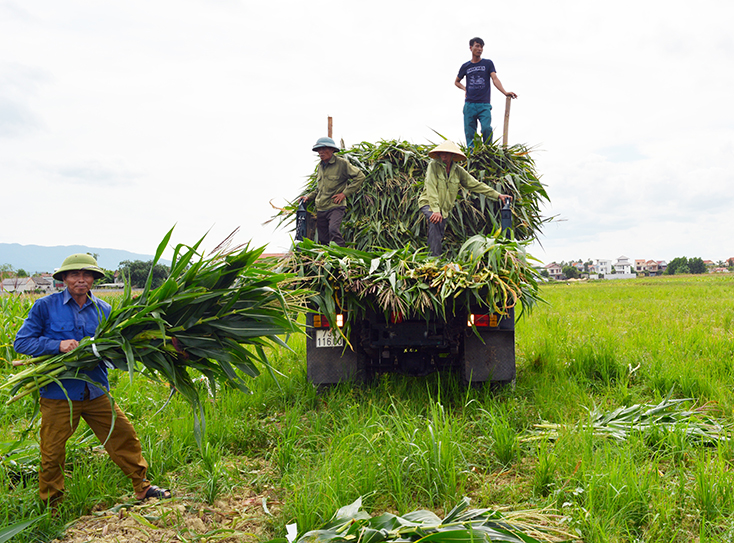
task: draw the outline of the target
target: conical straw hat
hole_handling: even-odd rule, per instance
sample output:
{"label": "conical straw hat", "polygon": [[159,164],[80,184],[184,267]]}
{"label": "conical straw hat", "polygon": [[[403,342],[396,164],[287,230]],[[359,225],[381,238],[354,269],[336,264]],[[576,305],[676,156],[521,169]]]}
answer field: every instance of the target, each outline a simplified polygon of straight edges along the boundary
{"label": "conical straw hat", "polygon": [[438,153],[443,153],[441,152],[450,153],[456,155],[456,160],[466,160],[467,158],[465,155],[456,144],[449,140],[445,140],[444,142],[438,145],[432,150],[429,153],[429,157],[436,159],[438,158]]}

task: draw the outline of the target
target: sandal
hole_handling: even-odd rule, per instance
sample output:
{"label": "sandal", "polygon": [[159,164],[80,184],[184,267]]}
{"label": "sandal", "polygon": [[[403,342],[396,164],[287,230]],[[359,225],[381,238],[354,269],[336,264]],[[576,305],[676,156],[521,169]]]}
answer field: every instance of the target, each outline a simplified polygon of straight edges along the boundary
{"label": "sandal", "polygon": [[171,491],[167,489],[163,489],[158,487],[154,485],[150,485],[146,490],[145,494],[142,498],[138,498],[138,501],[142,502],[147,500],[151,498],[155,498],[160,500],[165,499],[171,499],[173,495]]}

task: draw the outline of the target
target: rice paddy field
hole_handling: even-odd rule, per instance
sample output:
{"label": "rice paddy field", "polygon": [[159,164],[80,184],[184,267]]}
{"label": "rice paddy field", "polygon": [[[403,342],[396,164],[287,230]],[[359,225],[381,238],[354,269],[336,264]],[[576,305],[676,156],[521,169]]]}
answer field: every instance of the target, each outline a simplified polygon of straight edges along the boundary
{"label": "rice paddy field", "polygon": [[[428,510],[442,518],[467,496],[472,506],[500,512],[506,520],[532,526],[534,539],[600,542],[731,541],[734,537],[734,444],[730,441],[734,412],[734,277],[700,275],[583,283],[542,285],[541,296],[547,301],[517,323],[517,379],[514,387],[465,388],[454,374],[434,374],[426,378],[385,375],[362,387],[339,386],[317,392],[306,380],[304,336],[290,337],[290,349],[271,349],[269,359],[280,373],[275,380],[266,372],[247,383],[253,394],[221,388],[211,397],[202,381],[207,427],[202,448],[195,442],[191,406],[175,394],[168,405],[169,386],[113,371],[112,392],[137,429],[154,483],[175,490],[174,500],[137,504],[128,482],[83,424],[67,446],[67,497],[54,516],[37,499],[38,442],[34,400],[27,398],[2,407],[0,422],[0,541],[230,541],[265,541],[286,536],[287,525],[296,524],[298,534],[324,526],[338,509],[360,499],[363,510],[370,516]],[[12,340],[33,300],[0,296],[0,380],[11,374]],[[29,525],[12,536],[7,528],[25,521]]]}

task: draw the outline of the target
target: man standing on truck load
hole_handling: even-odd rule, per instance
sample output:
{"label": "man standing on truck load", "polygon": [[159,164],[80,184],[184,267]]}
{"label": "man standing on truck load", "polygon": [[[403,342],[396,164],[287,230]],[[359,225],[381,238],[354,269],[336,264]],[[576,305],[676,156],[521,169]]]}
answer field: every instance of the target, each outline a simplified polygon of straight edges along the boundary
{"label": "man standing on truck load", "polygon": [[419,198],[418,206],[428,221],[428,243],[432,256],[437,257],[442,254],[442,242],[445,232],[445,224],[454,206],[460,185],[467,190],[504,202],[512,197],[506,194],[501,194],[486,184],[478,181],[459,165],[456,161],[466,160],[466,156],[453,142],[446,140],[428,153],[432,159],[428,166],[423,189]]}
{"label": "man standing on truck load", "polygon": [[317,172],[317,187],[316,191],[301,197],[301,201],[306,201],[315,197],[315,202],[317,213],[317,224],[319,243],[327,245],[332,241],[340,246],[346,246],[340,231],[340,227],[346,211],[346,199],[357,192],[365,179],[364,173],[345,159],[334,154],[340,150],[336,145],[333,139],[329,137],[323,137],[318,139],[312,150],[317,152],[321,160]]}
{"label": "man standing on truck load", "polygon": [[[79,371],[79,379],[71,378],[49,383],[40,389],[41,430],[40,435],[41,469],[39,473],[39,494],[41,499],[55,508],[64,496],[65,444],[76,429],[80,418],[84,419],[104,446],[111,458],[132,482],[137,499],[158,498],[171,498],[171,492],[152,485],[146,478],[148,465],[142,455],[141,444],[132,425],[118,406],[113,406],[117,417],[113,420],[112,401],[105,395],[109,388],[106,363],[102,360],[93,370]],[[95,259],[87,254],[75,254],[66,258],[52,277],[65,284],[66,290],[36,300],[15,338],[14,345],[16,352],[35,357],[69,352],[77,347],[83,338],[93,336],[100,319],[109,315],[111,308],[109,304],[93,295],[91,291],[94,280],[105,276]]]}
{"label": "man standing on truck load", "polygon": [[[485,143],[490,140],[492,135],[490,94],[491,92],[490,79],[498,90],[510,98],[518,98],[514,92],[506,92],[497,76],[493,62],[488,59],[481,59],[484,43],[481,38],[475,37],[469,41],[472,59],[461,66],[458,75],[455,80],[455,86],[465,91],[465,104],[463,109],[465,134],[468,147],[473,148],[475,135],[477,127],[477,120],[481,124],[482,136]],[[466,87],[460,82],[466,76]]]}

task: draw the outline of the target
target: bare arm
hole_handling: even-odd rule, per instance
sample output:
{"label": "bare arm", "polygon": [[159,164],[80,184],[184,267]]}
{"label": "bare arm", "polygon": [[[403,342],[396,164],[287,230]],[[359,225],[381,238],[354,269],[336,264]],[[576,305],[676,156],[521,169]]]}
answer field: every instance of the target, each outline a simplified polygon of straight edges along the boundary
{"label": "bare arm", "polygon": [[517,94],[513,92],[508,92],[503,88],[502,84],[497,75],[495,71],[490,74],[492,80],[495,87],[506,96],[508,96],[511,98],[517,98]]}
{"label": "bare arm", "polygon": [[466,90],[465,86],[461,83],[461,79],[457,76],[455,80],[455,86],[466,92]]}

